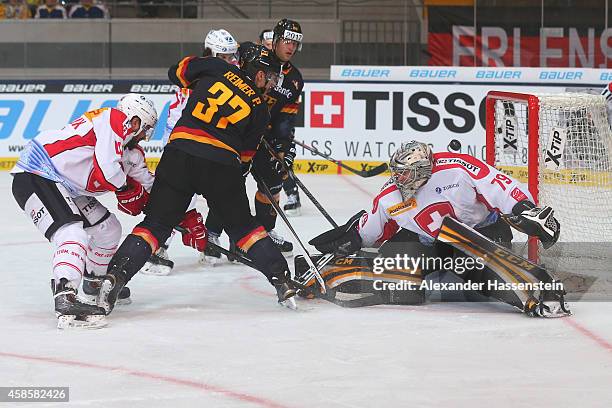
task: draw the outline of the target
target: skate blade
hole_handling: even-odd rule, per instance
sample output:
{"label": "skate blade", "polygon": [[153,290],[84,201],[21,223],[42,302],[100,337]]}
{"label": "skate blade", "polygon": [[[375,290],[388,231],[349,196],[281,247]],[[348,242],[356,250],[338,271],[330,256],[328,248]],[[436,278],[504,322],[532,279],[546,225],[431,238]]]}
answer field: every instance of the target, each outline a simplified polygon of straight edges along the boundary
{"label": "skate blade", "polygon": [[290,217],[297,217],[301,215],[301,209],[299,208],[295,208],[297,209],[292,209],[284,210],[285,214]]}
{"label": "skate blade", "polygon": [[151,264],[147,263],[139,272],[147,275],[162,276],[166,276],[170,274],[172,270],[173,269],[167,266]]}
{"label": "skate blade", "polygon": [[120,305],[124,306],[132,304],[131,296],[127,298],[121,299],[117,299],[116,305]]}
{"label": "skate blade", "polygon": [[294,296],[283,301],[280,301],[278,302],[279,304],[292,310],[298,310],[298,306]]}
{"label": "skate blade", "polygon": [[281,252],[282,255],[286,258],[291,258],[293,257],[293,253],[292,251],[289,251],[285,252]]}
{"label": "skate blade", "polygon": [[211,256],[207,256],[202,253],[201,254],[198,260],[199,263],[204,266],[209,266],[213,267],[216,265],[221,262],[221,258],[219,258]]}
{"label": "skate blade", "polygon": [[108,323],[105,316],[101,315],[96,315],[86,316],[83,318],[78,318],[74,315],[63,315],[58,317],[57,328],[61,330],[72,329],[97,329],[105,327]]}

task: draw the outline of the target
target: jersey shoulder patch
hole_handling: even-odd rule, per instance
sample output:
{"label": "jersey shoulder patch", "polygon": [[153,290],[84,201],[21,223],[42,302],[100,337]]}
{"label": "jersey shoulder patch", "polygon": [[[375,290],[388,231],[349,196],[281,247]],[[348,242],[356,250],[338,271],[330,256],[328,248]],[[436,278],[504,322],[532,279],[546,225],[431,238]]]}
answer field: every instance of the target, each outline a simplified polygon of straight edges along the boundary
{"label": "jersey shoulder patch", "polygon": [[455,168],[461,169],[471,176],[471,178],[478,180],[487,176],[490,172],[490,170],[486,164],[480,160],[472,156],[466,154],[462,154],[441,152],[433,154],[434,160],[434,165],[432,171],[432,173]]}
{"label": "jersey shoulder patch", "polygon": [[417,200],[413,197],[406,201],[403,201],[397,204],[391,206],[386,209],[388,215],[392,217],[400,215],[408,211],[417,207]]}

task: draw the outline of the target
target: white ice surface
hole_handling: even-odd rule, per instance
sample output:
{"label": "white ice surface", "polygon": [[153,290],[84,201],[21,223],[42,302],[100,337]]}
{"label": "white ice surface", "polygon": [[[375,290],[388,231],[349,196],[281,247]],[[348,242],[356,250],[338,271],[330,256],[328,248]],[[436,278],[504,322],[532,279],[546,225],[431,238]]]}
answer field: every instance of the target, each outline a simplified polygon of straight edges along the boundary
{"label": "white ice surface", "polygon": [[[168,277],[137,275],[130,283],[134,304],[115,308],[105,329],[90,331],[57,331],[49,285],[51,248],[13,201],[8,173],[0,173],[1,254],[2,266],[0,293],[0,386],[70,386],[70,404],[21,403],[16,406],[143,407],[497,407],[612,407],[612,303],[573,303],[574,317],[564,319],[532,320],[500,304],[432,303],[416,307],[381,306],[348,310],[322,301],[300,302],[301,311],[296,312],[277,306],[273,290],[260,274],[245,267],[225,263],[206,270],[198,264],[196,254],[176,240],[169,251],[177,266]],[[336,221],[343,222],[360,208],[368,208],[384,178],[362,179],[355,176],[301,176]],[[290,219],[305,241],[329,226],[302,194],[303,216]],[[119,213],[126,234],[138,220]],[[115,206],[113,194],[102,199],[111,209]],[[279,218],[279,231],[289,236]]]}

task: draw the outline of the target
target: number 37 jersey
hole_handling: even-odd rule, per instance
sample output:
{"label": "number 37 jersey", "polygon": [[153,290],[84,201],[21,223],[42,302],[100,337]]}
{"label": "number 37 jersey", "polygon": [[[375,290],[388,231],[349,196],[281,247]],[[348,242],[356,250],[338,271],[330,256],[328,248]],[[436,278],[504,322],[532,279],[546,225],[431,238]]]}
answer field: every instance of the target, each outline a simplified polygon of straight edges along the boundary
{"label": "number 37 jersey", "polygon": [[436,238],[444,218],[449,216],[470,226],[484,226],[492,212],[509,214],[516,203],[520,201],[533,199],[526,186],[483,162],[469,155],[443,152],[434,154],[434,164],[431,178],[417,192],[413,198],[403,202],[402,195],[394,184],[387,184],[374,199],[372,211],[363,215],[359,225],[359,231],[364,247],[374,247],[389,239],[402,227],[430,239]]}
{"label": "number 37 jersey", "polygon": [[193,89],[179,119],[171,132],[168,145],[216,162],[239,166],[241,161],[246,163],[252,159],[269,121],[269,115],[267,107],[255,85],[239,68],[218,58],[210,57],[187,57],[169,69],[169,79],[179,87]]}

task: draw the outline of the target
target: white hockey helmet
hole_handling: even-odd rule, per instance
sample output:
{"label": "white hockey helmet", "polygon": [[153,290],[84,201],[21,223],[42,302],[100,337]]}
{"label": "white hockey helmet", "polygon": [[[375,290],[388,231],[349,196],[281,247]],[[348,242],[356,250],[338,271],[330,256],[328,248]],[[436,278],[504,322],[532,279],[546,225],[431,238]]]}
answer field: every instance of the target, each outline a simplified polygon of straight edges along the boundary
{"label": "white hockey helmet", "polygon": [[126,138],[126,144],[135,136],[144,131],[146,141],[150,140],[158,120],[158,116],[153,102],[141,94],[130,93],[123,96],[118,102],[116,108],[127,115],[128,120],[130,120],[134,117],[138,117],[141,122],[140,128],[135,132],[132,133],[129,138]]}
{"label": "white hockey helmet", "polygon": [[415,141],[410,141],[401,145],[391,157],[389,164],[392,179],[400,191],[404,200],[407,200],[414,196],[417,190],[428,181],[432,174],[433,160],[433,153],[431,149],[427,144]]}
{"label": "white hockey helmet", "polygon": [[224,54],[234,56],[234,59],[237,60],[238,44],[231,34],[227,31],[223,29],[217,30],[210,30],[205,39],[204,45],[205,49],[210,49],[212,56],[215,57],[219,54]]}

